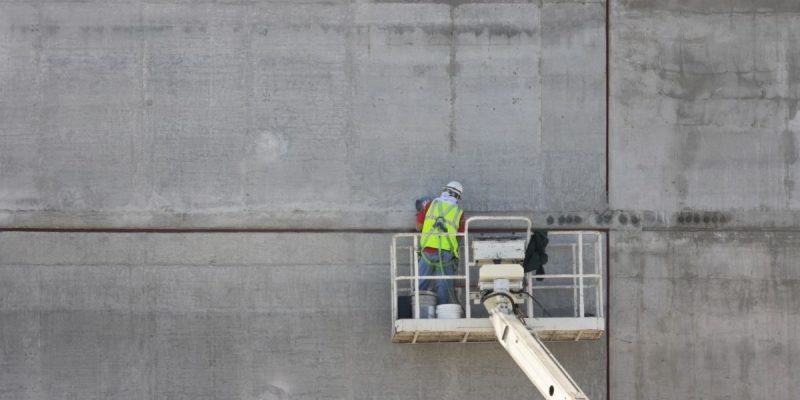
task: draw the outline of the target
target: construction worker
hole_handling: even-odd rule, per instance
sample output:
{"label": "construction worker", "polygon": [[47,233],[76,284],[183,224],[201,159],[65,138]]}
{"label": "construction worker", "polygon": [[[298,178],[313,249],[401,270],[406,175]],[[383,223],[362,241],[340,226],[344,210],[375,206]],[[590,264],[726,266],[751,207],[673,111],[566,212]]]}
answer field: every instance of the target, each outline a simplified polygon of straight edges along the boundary
{"label": "construction worker", "polygon": [[[417,215],[417,229],[421,231],[420,245],[419,272],[420,276],[441,275],[454,275],[457,268],[459,255],[458,251],[459,243],[456,233],[463,232],[463,210],[457,205],[463,194],[463,186],[458,181],[452,181],[444,186],[442,194],[438,197],[422,205]],[[438,304],[446,304],[455,303],[456,299],[453,290],[453,279],[419,279],[419,289],[433,291],[437,293]]]}

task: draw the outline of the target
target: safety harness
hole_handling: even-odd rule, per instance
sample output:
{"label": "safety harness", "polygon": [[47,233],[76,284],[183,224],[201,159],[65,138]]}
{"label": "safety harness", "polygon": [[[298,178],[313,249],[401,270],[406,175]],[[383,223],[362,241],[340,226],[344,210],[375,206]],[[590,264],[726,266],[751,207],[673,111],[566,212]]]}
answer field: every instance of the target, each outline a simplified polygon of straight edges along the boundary
{"label": "safety harness", "polygon": [[[457,271],[458,265],[457,261],[459,257],[458,252],[458,241],[455,234],[458,232],[458,227],[463,211],[461,211],[457,204],[447,203],[439,199],[433,199],[425,216],[425,222],[423,226],[423,233],[420,243],[419,256],[429,265],[434,269],[435,275],[443,276],[445,267],[453,266],[453,272]],[[454,256],[446,262],[442,262],[442,244],[445,239],[449,245],[449,249],[443,249],[449,252]],[[438,253],[438,259],[434,261],[430,259],[424,249],[429,247],[436,248]],[[446,283],[449,298],[456,298],[453,288],[448,279]],[[452,220],[446,217],[455,209]],[[437,238],[434,244],[429,245],[433,237]],[[428,223],[432,220],[432,224]]]}

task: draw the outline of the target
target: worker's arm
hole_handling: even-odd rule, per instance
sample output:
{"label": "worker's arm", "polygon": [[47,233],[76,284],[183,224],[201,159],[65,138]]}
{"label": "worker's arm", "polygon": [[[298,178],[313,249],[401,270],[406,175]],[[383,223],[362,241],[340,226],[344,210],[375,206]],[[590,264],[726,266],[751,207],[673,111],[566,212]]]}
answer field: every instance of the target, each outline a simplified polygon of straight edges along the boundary
{"label": "worker's arm", "polygon": [[424,205],[418,212],[416,218],[416,227],[417,231],[421,231],[422,230],[426,214],[431,203],[430,201],[427,201]]}

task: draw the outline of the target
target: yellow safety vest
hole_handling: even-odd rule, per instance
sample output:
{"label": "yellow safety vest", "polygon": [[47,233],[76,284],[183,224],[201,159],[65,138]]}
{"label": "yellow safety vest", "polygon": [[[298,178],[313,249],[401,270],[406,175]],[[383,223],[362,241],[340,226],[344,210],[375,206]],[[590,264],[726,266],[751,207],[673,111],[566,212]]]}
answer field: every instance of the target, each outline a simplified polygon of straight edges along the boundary
{"label": "yellow safety vest", "polygon": [[[458,258],[458,245],[457,236],[459,225],[463,211],[457,204],[448,203],[438,199],[434,199],[431,203],[426,213],[421,236],[421,248],[431,248],[444,250],[452,252],[454,257]],[[448,233],[448,235],[433,235],[436,233]]]}

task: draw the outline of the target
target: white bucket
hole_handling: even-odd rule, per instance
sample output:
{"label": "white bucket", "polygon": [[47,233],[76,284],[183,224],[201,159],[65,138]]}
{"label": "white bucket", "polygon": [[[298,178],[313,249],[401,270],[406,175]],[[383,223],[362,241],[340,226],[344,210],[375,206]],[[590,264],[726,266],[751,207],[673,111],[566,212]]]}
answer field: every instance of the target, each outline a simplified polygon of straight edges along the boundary
{"label": "white bucket", "polygon": [[436,312],[437,318],[442,319],[459,319],[463,317],[463,311],[461,305],[457,304],[443,304],[436,306]]}
{"label": "white bucket", "polygon": [[[429,291],[423,291],[425,290],[419,292],[420,306],[420,314],[419,318],[424,319],[432,318],[436,318],[436,310],[437,298],[436,293]],[[415,306],[416,298],[415,294],[412,294],[411,299],[412,314],[414,318],[418,318],[416,314],[416,308]]]}

